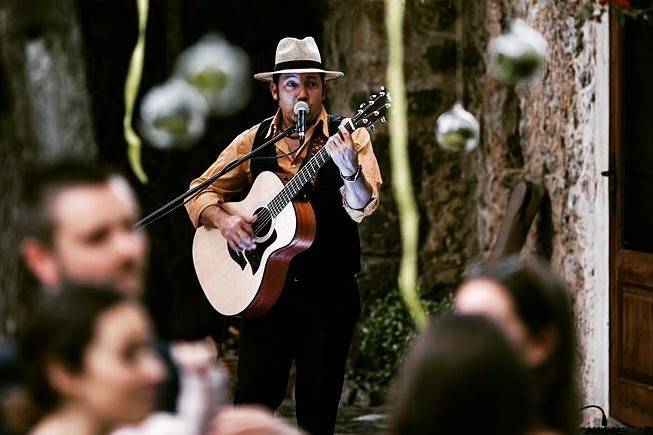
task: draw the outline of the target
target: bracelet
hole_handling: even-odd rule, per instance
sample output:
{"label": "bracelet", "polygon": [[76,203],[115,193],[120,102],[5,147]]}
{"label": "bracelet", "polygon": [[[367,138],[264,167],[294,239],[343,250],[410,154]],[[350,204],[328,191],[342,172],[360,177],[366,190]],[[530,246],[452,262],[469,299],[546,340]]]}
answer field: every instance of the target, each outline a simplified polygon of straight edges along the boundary
{"label": "bracelet", "polygon": [[353,182],[357,180],[360,176],[362,168],[360,164],[359,164],[354,174],[348,176],[344,176],[340,171],[340,177],[345,181],[349,182]]}

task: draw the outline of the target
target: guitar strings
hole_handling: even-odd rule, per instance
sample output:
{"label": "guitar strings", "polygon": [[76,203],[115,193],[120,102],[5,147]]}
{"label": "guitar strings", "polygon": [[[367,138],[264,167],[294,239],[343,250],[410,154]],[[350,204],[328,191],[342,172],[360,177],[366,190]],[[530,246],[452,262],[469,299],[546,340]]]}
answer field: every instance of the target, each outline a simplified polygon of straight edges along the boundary
{"label": "guitar strings", "polygon": [[[312,163],[317,160],[325,149],[324,145],[316,154],[291,180],[284,188],[284,189],[271,200],[261,213],[267,212],[261,221],[258,220],[254,222],[253,228],[255,233],[256,234],[271,222],[273,213],[269,208],[278,198],[287,196],[287,193],[282,194],[286,188],[294,183],[297,184],[295,181],[305,174],[311,166]],[[358,122],[358,118],[362,117],[365,113],[370,111],[370,109],[374,108],[375,104],[371,104],[363,111],[362,111],[352,118],[352,123]],[[277,158],[284,157],[297,151],[297,150],[294,151],[281,156],[270,157],[272,158]],[[293,197],[288,197],[289,202],[280,209],[279,213],[289,204]],[[325,161],[318,165],[318,170],[327,160],[326,158]],[[303,185],[307,180],[306,180],[301,184]]]}
{"label": "guitar strings", "polygon": [[[290,201],[294,195],[288,195],[287,193],[283,193],[286,187],[296,184],[296,180],[304,176],[312,166],[313,162],[317,161],[319,157],[328,157],[328,154],[322,152],[326,149],[323,146],[308,163],[308,164],[301,169],[275,198],[268,203],[268,207],[269,207],[281,197],[285,197],[285,199]],[[267,207],[263,210],[269,212],[265,214],[265,217],[260,221],[257,219],[253,225],[255,234],[256,234],[270,222],[271,222],[273,213]],[[318,165],[318,170],[329,159],[326,158],[325,161]],[[278,211],[280,212],[289,204],[287,204]],[[301,185],[303,185],[307,180],[304,180]],[[326,156],[321,156],[321,154],[326,154]]]}
{"label": "guitar strings", "polygon": [[[255,231],[259,230],[270,222],[270,220],[281,212],[301,189],[315,174],[310,174],[311,170],[317,172],[330,158],[324,145],[309,161],[273,199],[268,204],[266,210],[270,211],[271,216],[267,216],[263,218]],[[260,222],[257,220],[254,224],[255,226]]]}
{"label": "guitar strings", "polygon": [[[282,191],[273,198],[265,209],[269,211],[259,224],[259,219],[254,223],[255,229],[254,228],[255,233],[267,225],[272,219],[273,212],[267,207],[274,207],[273,203],[278,202],[279,198],[283,198],[289,202],[295,194],[288,194],[288,192],[284,192],[287,188],[294,189],[298,183],[297,180],[302,180],[302,177],[307,178],[301,184],[305,184],[308,180],[307,174],[310,168],[319,169],[328,159],[328,153],[324,152],[326,148],[322,147],[316,154],[291,180],[284,188]],[[319,158],[324,158],[324,162],[320,164],[318,161]],[[287,205],[287,204],[279,209],[279,214]],[[317,162],[317,168],[314,167],[314,162]]]}

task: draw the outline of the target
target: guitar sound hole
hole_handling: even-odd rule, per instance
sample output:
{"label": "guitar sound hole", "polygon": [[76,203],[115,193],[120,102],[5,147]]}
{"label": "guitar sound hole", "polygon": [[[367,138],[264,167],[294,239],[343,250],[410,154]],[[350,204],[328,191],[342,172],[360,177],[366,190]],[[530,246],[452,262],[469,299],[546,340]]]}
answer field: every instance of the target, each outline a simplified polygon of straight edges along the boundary
{"label": "guitar sound hole", "polygon": [[270,212],[267,208],[261,207],[255,211],[256,220],[253,225],[253,229],[257,237],[262,237],[266,235],[269,231],[271,227],[272,223],[272,217]]}

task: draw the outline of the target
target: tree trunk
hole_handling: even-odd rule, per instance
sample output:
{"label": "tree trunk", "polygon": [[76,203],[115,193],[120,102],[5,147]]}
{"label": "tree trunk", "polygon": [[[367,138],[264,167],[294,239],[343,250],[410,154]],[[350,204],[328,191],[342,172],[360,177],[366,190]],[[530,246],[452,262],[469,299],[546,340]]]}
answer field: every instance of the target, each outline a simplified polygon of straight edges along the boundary
{"label": "tree trunk", "polygon": [[75,8],[71,0],[55,2],[40,0],[27,2],[20,0],[4,0],[0,5],[0,156],[3,166],[0,176],[0,211],[3,223],[0,232],[0,335],[12,333],[33,301],[34,289],[28,290],[26,283],[29,279],[19,262],[18,253],[19,236],[15,219],[25,168],[35,161],[53,160],[68,155],[94,157],[96,153],[82,58],[82,46]]}

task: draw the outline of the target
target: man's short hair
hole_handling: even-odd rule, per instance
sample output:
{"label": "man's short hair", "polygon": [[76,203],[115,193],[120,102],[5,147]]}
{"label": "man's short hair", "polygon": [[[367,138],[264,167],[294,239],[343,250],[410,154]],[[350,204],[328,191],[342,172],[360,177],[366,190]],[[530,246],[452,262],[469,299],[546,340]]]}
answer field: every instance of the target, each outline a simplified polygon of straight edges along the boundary
{"label": "man's short hair", "polygon": [[97,185],[106,183],[113,177],[119,175],[116,171],[95,162],[83,160],[73,160],[67,159],[49,163],[42,163],[34,166],[26,172],[22,183],[21,202],[18,220],[21,231],[21,237],[34,237],[47,245],[51,244],[55,228],[53,220],[49,209],[51,200],[60,192],[70,188],[86,185]]}

